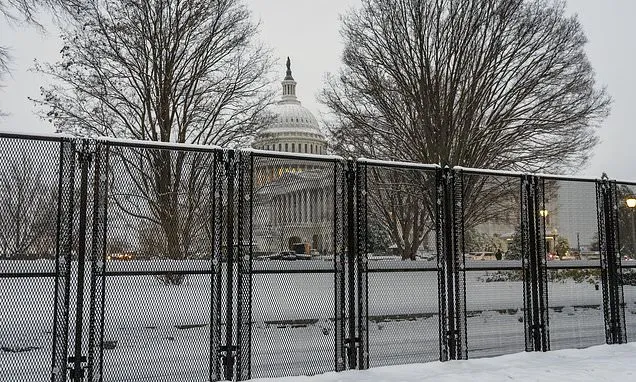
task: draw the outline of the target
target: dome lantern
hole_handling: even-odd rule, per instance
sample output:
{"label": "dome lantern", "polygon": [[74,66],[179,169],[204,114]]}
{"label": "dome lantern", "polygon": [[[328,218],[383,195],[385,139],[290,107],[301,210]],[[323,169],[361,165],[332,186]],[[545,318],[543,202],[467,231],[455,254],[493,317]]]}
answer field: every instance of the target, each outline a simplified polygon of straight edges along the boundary
{"label": "dome lantern", "polygon": [[287,70],[286,75],[283,81],[281,82],[283,89],[282,101],[289,103],[296,103],[300,104],[296,96],[295,89],[297,83],[294,79],[292,75],[291,66],[291,62],[289,57],[287,57],[286,66]]}

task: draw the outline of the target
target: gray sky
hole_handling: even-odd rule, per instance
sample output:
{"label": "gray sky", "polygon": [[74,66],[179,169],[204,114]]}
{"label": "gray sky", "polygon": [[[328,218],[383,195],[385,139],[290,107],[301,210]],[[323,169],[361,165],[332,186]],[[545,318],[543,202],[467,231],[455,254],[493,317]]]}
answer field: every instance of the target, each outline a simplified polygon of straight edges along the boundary
{"label": "gray sky", "polygon": [[[636,180],[636,147],[633,142],[636,136],[634,126],[633,111],[636,107],[636,77],[635,73],[636,47],[634,40],[636,33],[636,0],[568,0],[568,13],[577,13],[588,38],[587,53],[597,74],[597,82],[606,85],[614,101],[611,114],[598,132],[601,142],[594,151],[594,155],[588,166],[578,170],[578,174],[588,176],[600,176],[603,170],[612,178]],[[280,79],[284,77],[284,61],[287,56],[291,57],[294,77],[298,83],[297,94],[302,102],[320,119],[320,113],[326,111],[315,99],[322,86],[324,77],[327,72],[335,73],[339,68],[342,45],[339,33],[338,15],[350,8],[359,5],[360,0],[246,0],[255,18],[261,21],[261,40],[272,49],[275,56],[279,59]],[[39,97],[39,87],[46,79],[30,71],[34,58],[43,61],[55,61],[59,56],[61,43],[54,28],[49,25],[47,33],[43,33],[32,27],[15,27],[2,20],[0,24],[0,44],[11,46],[13,59],[12,72],[2,82],[5,87],[0,89],[0,109],[11,114],[0,120],[0,130],[31,132],[52,132],[52,126],[33,114],[33,105],[26,97]]]}

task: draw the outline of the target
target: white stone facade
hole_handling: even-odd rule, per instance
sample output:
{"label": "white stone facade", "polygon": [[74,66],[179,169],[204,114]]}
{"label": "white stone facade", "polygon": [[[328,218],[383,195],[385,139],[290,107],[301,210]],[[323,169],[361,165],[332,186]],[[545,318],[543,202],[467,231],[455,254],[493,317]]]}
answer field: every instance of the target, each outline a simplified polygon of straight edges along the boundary
{"label": "white stone facade", "polygon": [[[253,207],[253,240],[256,252],[270,253],[290,250],[291,244],[300,243],[304,244],[306,253],[314,253],[318,252],[322,255],[333,253],[334,200],[333,165],[328,163],[310,162],[280,158],[256,158],[254,165],[254,179],[255,191]],[[289,58],[287,64],[287,74],[282,83],[283,93],[281,99],[273,108],[275,119],[273,123],[258,134],[252,144],[252,148],[272,151],[315,154],[326,154],[327,141],[320,130],[317,120],[310,111],[302,106],[295,93],[296,82],[291,75]]]}

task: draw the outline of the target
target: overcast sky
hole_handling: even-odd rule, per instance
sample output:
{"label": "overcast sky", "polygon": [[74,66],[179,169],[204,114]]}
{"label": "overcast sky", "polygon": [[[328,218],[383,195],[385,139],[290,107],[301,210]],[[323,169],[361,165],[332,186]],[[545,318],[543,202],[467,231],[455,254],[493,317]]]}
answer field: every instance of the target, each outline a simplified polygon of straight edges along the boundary
{"label": "overcast sky", "polygon": [[[636,180],[636,147],[633,142],[636,136],[633,112],[636,108],[636,78],[635,72],[636,52],[636,0],[568,0],[568,13],[577,13],[588,38],[587,53],[597,74],[597,81],[606,86],[614,101],[611,114],[598,132],[601,142],[595,150],[593,158],[587,167],[579,169],[578,174],[588,176],[599,176],[604,170],[612,178]],[[261,22],[261,40],[272,49],[279,62],[281,81],[285,71],[284,62],[287,56],[291,57],[294,77],[298,83],[297,94],[302,102],[320,119],[320,113],[326,110],[316,102],[316,96],[320,90],[326,73],[334,73],[339,69],[342,44],[339,33],[339,14],[359,5],[360,0],[246,0],[255,18]],[[48,26],[46,34],[31,27],[11,26],[4,19],[0,21],[0,44],[10,47],[13,58],[12,71],[2,82],[4,86],[0,91],[0,110],[11,114],[0,120],[0,130],[31,132],[52,132],[51,125],[35,116],[33,105],[27,98],[39,96],[39,87],[46,79],[30,71],[34,58],[43,61],[54,61],[58,58],[61,45],[54,27]]]}

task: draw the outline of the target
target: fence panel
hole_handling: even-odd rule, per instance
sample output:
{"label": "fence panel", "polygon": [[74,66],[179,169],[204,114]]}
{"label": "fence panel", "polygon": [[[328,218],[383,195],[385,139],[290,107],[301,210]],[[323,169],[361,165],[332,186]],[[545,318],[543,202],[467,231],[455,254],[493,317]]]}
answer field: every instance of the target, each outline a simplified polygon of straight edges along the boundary
{"label": "fence panel", "polygon": [[524,326],[524,290],[522,260],[521,201],[521,178],[513,176],[477,174],[464,174],[464,256],[466,271],[466,295],[468,354],[470,358],[498,355],[522,351],[525,347]]}
{"label": "fence panel", "polygon": [[[525,176],[473,169],[441,170],[433,166],[363,160],[345,162],[333,157],[174,146],[0,134],[0,311],[0,379],[65,381],[210,380],[276,377],[465,357],[464,332],[470,357],[484,357],[542,348],[548,338],[552,349],[580,348],[624,339],[620,320],[624,311],[628,340],[636,336],[636,183],[583,180],[551,176]],[[530,338],[537,327],[546,328],[542,341]],[[545,270],[547,269],[547,316],[545,309]],[[438,252],[448,255],[440,263]],[[599,195],[606,197],[598,208]]]}
{"label": "fence panel", "polygon": [[343,241],[344,175],[342,163],[327,158],[301,159],[295,157],[261,153],[253,155],[251,228],[252,268],[252,343],[251,378],[262,377],[313,374],[342,369],[344,365],[343,311],[344,295]]}
{"label": "fence panel", "polygon": [[619,247],[621,258],[623,287],[625,307],[625,322],[628,342],[636,340],[636,215],[636,183],[618,182],[616,187],[618,210],[618,219]]}
{"label": "fence panel", "polygon": [[598,230],[596,192],[595,183],[590,181],[561,180],[545,179],[545,208],[542,212],[545,219],[545,239],[549,270],[548,275],[549,314],[551,345],[552,350],[567,348],[581,348],[605,343],[605,338],[600,258],[598,250]]}
{"label": "fence panel", "polygon": [[70,143],[61,139],[33,139],[1,135],[0,140],[0,291],[0,379],[6,381],[29,380],[51,380],[52,367],[55,374],[54,381],[64,380],[66,371],[68,320],[68,267],[70,263],[70,237],[67,230],[63,231],[65,245],[59,248],[58,216],[65,216],[64,227],[68,226],[70,215],[71,176],[73,168],[73,153]]}
{"label": "fence panel", "polygon": [[130,381],[216,380],[220,378],[219,357],[221,316],[217,307],[224,306],[221,286],[226,282],[220,276],[223,248],[219,245],[222,233],[219,226],[228,202],[220,185],[224,170],[215,151],[191,151],[111,144],[109,154],[108,203],[108,220],[106,232],[104,285],[103,370],[104,380]]}
{"label": "fence panel", "polygon": [[362,248],[366,253],[360,253],[367,266],[366,284],[367,308],[367,326],[369,367],[430,361],[439,359],[439,318],[437,261],[435,233],[436,201],[435,173],[433,169],[369,163],[364,165],[364,191],[366,214],[366,243]]}

